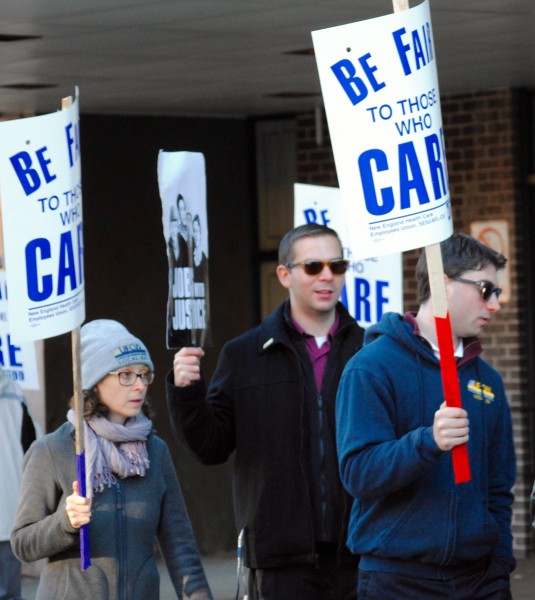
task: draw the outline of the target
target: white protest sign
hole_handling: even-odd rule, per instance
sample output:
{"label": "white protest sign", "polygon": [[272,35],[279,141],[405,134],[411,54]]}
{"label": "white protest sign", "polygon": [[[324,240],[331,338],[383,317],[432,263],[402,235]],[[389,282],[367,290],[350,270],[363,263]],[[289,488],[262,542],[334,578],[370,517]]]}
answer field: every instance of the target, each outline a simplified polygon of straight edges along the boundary
{"label": "white protest sign", "polygon": [[4,251],[6,275],[9,288],[8,311],[10,332],[20,342],[47,338],[70,331],[81,324],[85,317],[85,302],[83,257],[81,168],[78,97],[69,108],[47,115],[0,123],[0,194],[2,207]]}
{"label": "white protest sign", "polygon": [[309,223],[318,223],[332,228],[338,233],[344,248],[344,257],[350,259],[350,265],[346,274],[346,282],[340,300],[363,328],[379,321],[385,312],[403,312],[403,294],[402,261],[401,253],[369,258],[360,259],[360,245],[358,241],[350,237],[339,188],[301,184],[294,184],[294,226]]}
{"label": "white protest sign", "polygon": [[345,208],[351,238],[358,240],[361,256],[379,256],[426,246],[446,239],[453,232],[435,54],[428,0],[415,8],[374,19],[313,32],[312,35],[339,183]]}
{"label": "white protest sign", "polygon": [[36,354],[34,342],[30,342],[18,343],[16,337],[12,336],[9,327],[8,320],[7,287],[4,270],[0,270],[0,365],[2,365],[4,372],[20,385],[25,390],[35,390],[39,389]]}
{"label": "white protest sign", "polygon": [[174,348],[195,345],[207,346],[211,343],[210,325],[208,259],[208,228],[206,202],[206,183],[205,162],[203,153],[185,151],[167,152],[160,150],[157,167],[159,188],[162,205],[163,232],[166,243],[169,267],[169,289],[167,309],[167,348]]}

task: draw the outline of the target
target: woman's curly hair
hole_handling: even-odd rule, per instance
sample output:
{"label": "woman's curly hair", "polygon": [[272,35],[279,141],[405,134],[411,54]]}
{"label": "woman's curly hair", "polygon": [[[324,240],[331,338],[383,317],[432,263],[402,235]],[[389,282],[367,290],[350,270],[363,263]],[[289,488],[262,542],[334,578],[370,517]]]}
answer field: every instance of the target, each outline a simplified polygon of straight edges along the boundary
{"label": "woman's curly hair", "polygon": [[[96,386],[90,390],[83,390],[84,419],[88,420],[95,416],[108,418],[110,412],[108,407],[100,402],[100,399],[97,387]],[[150,403],[146,396],[142,406],[142,412],[150,419],[154,417],[154,412]],[[71,398],[70,404],[72,408],[74,404],[74,398]]]}

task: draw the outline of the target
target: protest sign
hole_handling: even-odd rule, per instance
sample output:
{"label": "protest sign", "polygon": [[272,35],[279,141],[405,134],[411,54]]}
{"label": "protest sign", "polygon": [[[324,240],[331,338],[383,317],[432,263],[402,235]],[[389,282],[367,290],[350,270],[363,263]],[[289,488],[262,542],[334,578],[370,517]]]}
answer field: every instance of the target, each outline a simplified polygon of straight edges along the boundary
{"label": "protest sign", "polygon": [[362,258],[390,254],[425,246],[447,238],[453,233],[435,53],[428,0],[410,10],[355,23],[312,32],[313,41],[341,193],[347,215],[349,234],[352,239],[358,239]]}
{"label": "protest sign", "polygon": [[179,348],[185,346],[205,346],[211,343],[209,299],[208,246],[208,227],[206,205],[206,181],[204,157],[202,153],[188,152],[171,152],[159,151],[157,167],[159,188],[162,205],[163,234],[166,244],[169,268],[169,287],[167,307],[167,326],[166,343],[168,348]]}
{"label": "protest sign", "polygon": [[344,250],[344,257],[351,261],[345,276],[345,285],[340,300],[361,326],[365,328],[381,319],[383,313],[391,311],[402,313],[403,308],[402,257],[400,253],[378,257],[360,258],[360,246],[357,240],[349,236],[344,208],[339,188],[301,184],[294,184],[294,226],[306,223],[317,223],[331,227],[339,234]]}
{"label": "protest sign", "polygon": [[2,204],[3,234],[6,276],[9,288],[8,310],[10,332],[19,342],[43,339],[70,331],[81,324],[85,317],[85,307],[82,222],[82,195],[78,103],[77,99],[67,109],[46,115],[0,123],[0,195]]}
{"label": "protest sign", "polygon": [[[76,460],[80,495],[85,496],[85,457],[79,338],[80,326],[85,318],[85,298],[80,137],[78,95],[73,103],[71,97],[62,99],[62,111],[42,116],[10,121],[0,124],[0,195],[2,202],[3,239],[6,274],[9,289],[8,308],[10,333],[21,341],[44,339],[71,331],[73,367]],[[90,566],[88,525],[80,527],[81,569],[85,570]]]}
{"label": "protest sign", "polygon": [[[449,237],[453,231],[435,52],[428,0],[409,11],[407,0],[393,0],[394,14],[312,33],[338,177],[348,216],[348,227],[352,238],[358,239],[364,254],[370,256],[425,247],[439,350],[444,397],[448,406],[461,406],[459,384],[453,351],[441,253],[439,242]],[[454,447],[452,453],[455,481],[460,483],[471,480],[466,444]]]}

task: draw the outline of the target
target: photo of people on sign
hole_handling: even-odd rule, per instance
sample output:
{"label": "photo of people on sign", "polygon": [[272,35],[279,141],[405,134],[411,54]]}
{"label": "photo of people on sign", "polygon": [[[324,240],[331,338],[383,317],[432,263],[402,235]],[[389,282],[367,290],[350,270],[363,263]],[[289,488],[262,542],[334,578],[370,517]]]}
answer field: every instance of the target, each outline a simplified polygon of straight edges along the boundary
{"label": "photo of people on sign", "polygon": [[206,207],[206,182],[204,157],[201,153],[187,152],[170,152],[160,151],[158,158],[158,178],[160,195],[162,203],[163,232],[166,243],[169,271],[169,287],[167,303],[167,318],[166,341],[167,348],[174,349],[186,346],[206,346],[211,344],[209,300],[208,247],[208,229]]}

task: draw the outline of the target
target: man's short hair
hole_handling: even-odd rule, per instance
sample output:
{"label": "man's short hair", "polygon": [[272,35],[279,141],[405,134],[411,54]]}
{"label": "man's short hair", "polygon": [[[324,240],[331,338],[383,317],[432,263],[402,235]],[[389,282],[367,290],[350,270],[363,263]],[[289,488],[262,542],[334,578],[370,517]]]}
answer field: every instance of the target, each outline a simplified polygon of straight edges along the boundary
{"label": "man's short hair", "polygon": [[[443,267],[445,275],[452,279],[461,276],[466,272],[472,270],[476,271],[481,270],[492,264],[497,270],[504,269],[507,260],[503,255],[480,242],[475,238],[469,235],[461,233],[454,233],[451,237],[441,242],[441,248]],[[425,250],[421,252],[416,268],[416,276],[420,303],[427,301],[431,295]]]}
{"label": "man's short hair", "polygon": [[334,237],[339,242],[342,257],[343,255],[343,247],[336,231],[326,226],[319,224],[306,224],[294,228],[286,233],[283,237],[279,245],[279,249],[278,256],[279,264],[284,265],[294,260],[294,247],[297,240],[309,237],[315,237],[329,235]]}

